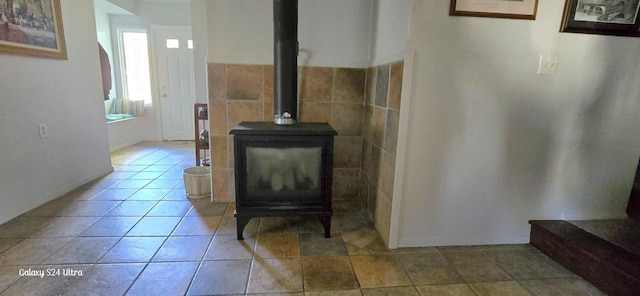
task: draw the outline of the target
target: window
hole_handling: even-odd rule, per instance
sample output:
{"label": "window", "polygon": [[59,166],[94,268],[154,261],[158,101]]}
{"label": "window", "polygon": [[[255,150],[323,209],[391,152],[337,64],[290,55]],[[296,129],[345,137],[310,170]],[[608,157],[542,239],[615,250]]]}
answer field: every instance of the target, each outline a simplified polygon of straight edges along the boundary
{"label": "window", "polygon": [[166,39],[166,47],[169,49],[175,49],[180,48],[180,44],[178,39]]}
{"label": "window", "polygon": [[149,56],[149,50],[147,32],[143,29],[119,29],[119,42],[121,57],[121,75],[123,97],[132,100],[143,100],[146,105],[151,105],[152,101]]}

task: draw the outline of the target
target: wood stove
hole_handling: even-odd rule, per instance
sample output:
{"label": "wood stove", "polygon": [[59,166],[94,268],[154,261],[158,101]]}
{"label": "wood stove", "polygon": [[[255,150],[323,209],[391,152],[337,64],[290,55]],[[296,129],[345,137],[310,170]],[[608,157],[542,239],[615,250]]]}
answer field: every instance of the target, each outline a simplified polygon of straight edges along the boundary
{"label": "wood stove", "polygon": [[328,123],[297,123],[297,59],[298,45],[297,38],[298,4],[297,0],[273,0],[274,20],[274,122],[242,122],[229,132],[234,136],[236,205],[237,231],[237,240],[243,240],[243,229],[252,217],[285,216],[316,216],[323,225],[326,238],[330,237],[332,210],[331,198],[332,186],[333,139],[337,133]]}
{"label": "wood stove", "polygon": [[239,240],[243,239],[242,233],[244,228],[252,217],[285,216],[316,216],[324,227],[325,237],[330,237],[330,227],[332,212],[331,194],[332,188],[333,137],[338,133],[327,123],[298,123],[294,125],[278,125],[268,122],[242,122],[230,132],[234,136],[236,202],[237,234]]}

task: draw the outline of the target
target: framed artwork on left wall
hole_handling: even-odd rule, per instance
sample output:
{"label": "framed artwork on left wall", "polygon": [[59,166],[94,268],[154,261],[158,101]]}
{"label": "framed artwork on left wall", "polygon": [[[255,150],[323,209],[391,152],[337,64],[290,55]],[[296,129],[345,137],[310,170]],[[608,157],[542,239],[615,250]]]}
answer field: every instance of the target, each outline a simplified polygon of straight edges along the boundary
{"label": "framed artwork on left wall", "polygon": [[64,37],[60,4],[60,0],[0,0],[0,53],[62,59],[67,59],[66,47]]}

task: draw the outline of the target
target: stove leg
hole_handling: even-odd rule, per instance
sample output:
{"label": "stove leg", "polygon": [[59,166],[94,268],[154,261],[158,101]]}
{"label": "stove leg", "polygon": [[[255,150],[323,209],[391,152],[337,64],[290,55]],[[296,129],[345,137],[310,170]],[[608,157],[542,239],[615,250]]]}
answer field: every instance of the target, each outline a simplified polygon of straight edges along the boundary
{"label": "stove leg", "polygon": [[237,215],[237,240],[243,240],[243,230],[248,223],[250,221],[251,217],[248,217]]}
{"label": "stove leg", "polygon": [[331,216],[327,216],[321,215],[323,216],[318,216],[319,221],[320,221],[323,226],[325,233],[325,238],[330,238],[331,218]]}

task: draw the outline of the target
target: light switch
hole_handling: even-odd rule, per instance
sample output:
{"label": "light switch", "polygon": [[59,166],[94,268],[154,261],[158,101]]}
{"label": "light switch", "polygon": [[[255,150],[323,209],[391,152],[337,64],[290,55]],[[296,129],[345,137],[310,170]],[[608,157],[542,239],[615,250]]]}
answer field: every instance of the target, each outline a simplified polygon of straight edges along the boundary
{"label": "light switch", "polygon": [[558,56],[550,55],[540,55],[538,73],[536,74],[543,75],[555,75],[557,70],[558,62]]}

